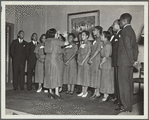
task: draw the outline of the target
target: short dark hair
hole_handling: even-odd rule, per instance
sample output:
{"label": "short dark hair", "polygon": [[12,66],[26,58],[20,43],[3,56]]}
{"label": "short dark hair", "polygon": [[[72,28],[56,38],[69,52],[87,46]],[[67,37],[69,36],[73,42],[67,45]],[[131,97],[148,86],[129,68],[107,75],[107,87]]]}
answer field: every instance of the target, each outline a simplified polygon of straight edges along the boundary
{"label": "short dark hair", "polygon": [[36,34],[37,38],[38,37],[37,33],[34,33],[31,35],[31,40],[33,40],[33,35]]}
{"label": "short dark hair", "polygon": [[128,23],[131,23],[132,17],[129,13],[125,13],[121,15],[120,18],[121,19],[126,19]]}
{"label": "short dark hair", "polygon": [[24,31],[22,30],[20,30],[17,35],[17,38],[19,38],[19,35],[22,31],[24,34]]}
{"label": "short dark hair", "polygon": [[82,32],[79,32],[77,36],[78,40],[79,41],[80,41],[79,36],[80,34],[81,36]]}
{"label": "short dark hair", "polygon": [[65,41],[65,37],[61,34],[60,35],[63,41]]}
{"label": "short dark hair", "polygon": [[113,28],[114,27],[110,26],[107,31],[109,32],[112,37],[113,34]]}
{"label": "short dark hair", "polygon": [[46,34],[42,34],[40,38],[40,43],[43,43],[42,39],[44,35],[46,38]]}
{"label": "short dark hair", "polygon": [[83,30],[82,33],[85,32],[85,33],[88,37],[89,39],[89,34],[90,36],[89,31]]}
{"label": "short dark hair", "polygon": [[104,37],[108,39],[108,41],[110,41],[111,37],[111,36],[110,32],[106,31],[103,31],[103,34],[106,36]]}
{"label": "short dark hair", "polygon": [[56,33],[57,32],[55,28],[50,28],[52,29],[47,30],[46,34],[46,38],[54,38]]}
{"label": "short dark hair", "polygon": [[98,29],[100,32],[100,34],[102,34],[103,28],[100,26],[95,26],[94,28]]}
{"label": "short dark hair", "polygon": [[72,37],[75,38],[75,34],[74,33],[70,33],[69,32],[68,37],[70,36],[74,36]]}

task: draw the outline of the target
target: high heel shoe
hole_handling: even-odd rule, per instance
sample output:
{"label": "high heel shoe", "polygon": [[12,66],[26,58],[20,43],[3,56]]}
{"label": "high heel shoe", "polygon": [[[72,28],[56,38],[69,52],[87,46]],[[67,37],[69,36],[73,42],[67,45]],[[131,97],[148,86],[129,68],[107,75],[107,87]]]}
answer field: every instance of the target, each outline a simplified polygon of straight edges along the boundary
{"label": "high heel shoe", "polygon": [[89,98],[92,100],[98,99],[102,96],[100,95],[96,96],[98,95],[93,96],[95,97]]}
{"label": "high heel shoe", "polygon": [[109,100],[109,96],[102,98],[103,103],[104,102],[107,102]]}
{"label": "high heel shoe", "polygon": [[41,88],[37,88],[39,89],[35,92],[40,93],[42,91],[42,87]]}
{"label": "high heel shoe", "polygon": [[60,95],[55,94],[56,99],[61,100],[62,99]]}
{"label": "high heel shoe", "polygon": [[56,99],[56,98],[51,92],[50,94],[49,92],[48,97],[52,99]]}
{"label": "high heel shoe", "polygon": [[81,93],[76,96],[82,96],[83,94],[83,92],[81,92]]}
{"label": "high heel shoe", "polygon": [[83,99],[85,97],[87,97],[88,93],[87,91],[86,94],[82,95]]}
{"label": "high heel shoe", "polygon": [[72,91],[68,91],[64,94],[68,94]]}
{"label": "high heel shoe", "polygon": [[95,94],[91,96],[90,99],[94,98],[96,95]]}
{"label": "high heel shoe", "polygon": [[73,95],[73,91],[70,91],[69,94],[72,95]]}

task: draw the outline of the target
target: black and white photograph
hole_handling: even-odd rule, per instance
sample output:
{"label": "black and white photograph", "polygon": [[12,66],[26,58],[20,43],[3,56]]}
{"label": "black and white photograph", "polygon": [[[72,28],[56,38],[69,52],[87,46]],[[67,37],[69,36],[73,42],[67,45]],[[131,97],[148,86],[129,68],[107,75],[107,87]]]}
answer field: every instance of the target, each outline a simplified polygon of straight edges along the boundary
{"label": "black and white photograph", "polygon": [[59,1],[5,1],[1,1],[1,86],[1,118],[4,119],[25,119],[109,119],[148,119],[148,33],[148,2],[143,1],[129,2],[116,2],[112,1],[104,2],[75,1],[77,2]]}

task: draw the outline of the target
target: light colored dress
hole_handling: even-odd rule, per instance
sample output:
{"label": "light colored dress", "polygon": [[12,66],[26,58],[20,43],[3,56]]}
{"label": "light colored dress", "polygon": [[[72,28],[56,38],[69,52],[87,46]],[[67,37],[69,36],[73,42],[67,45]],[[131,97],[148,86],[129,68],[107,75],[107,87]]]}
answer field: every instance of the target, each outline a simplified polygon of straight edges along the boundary
{"label": "light colored dress", "polygon": [[[63,84],[76,84],[77,78],[77,66],[76,57],[74,57],[74,58],[70,60],[68,65],[66,65],[64,64],[64,70],[63,79]],[[72,43],[74,44],[72,44],[69,46],[67,47],[69,48],[65,48],[64,53],[64,63],[70,58],[70,57],[76,53],[77,49],[78,49],[76,44]]]}
{"label": "light colored dress", "polygon": [[99,67],[101,60],[100,49],[101,51],[101,42],[100,38],[96,38],[99,40],[94,41],[92,45],[91,46],[91,53],[90,57],[92,57],[96,51],[99,51],[95,58],[92,60],[92,64],[90,65],[91,69],[91,74],[90,72],[91,76],[90,83],[90,87],[96,88],[100,88],[100,84],[101,78],[100,79],[101,75],[101,69],[100,71]]}
{"label": "light colored dress", "polygon": [[[79,66],[78,64],[78,73],[77,84],[80,85],[85,86],[89,86],[90,84],[90,65],[86,62],[88,62],[89,56],[88,58],[83,65],[84,66]],[[90,42],[87,42],[85,46],[83,47],[80,46],[78,56],[77,61],[82,62],[85,58],[89,51],[90,50],[91,44]]]}
{"label": "light colored dress", "polygon": [[44,87],[46,88],[50,88],[52,89],[57,87],[61,87],[62,85],[63,68],[63,49],[60,47],[64,45],[64,42],[59,40],[60,39],[52,38],[48,38],[45,43],[45,51],[46,55],[45,62],[45,72]]}
{"label": "light colored dress", "polygon": [[34,51],[36,55],[37,59],[35,70],[35,83],[43,83],[44,79],[44,63],[45,62],[41,62],[41,59],[43,61],[45,58],[44,49],[43,48],[39,48],[45,44],[43,43],[41,43],[37,45]]}
{"label": "light colored dress", "polygon": [[113,94],[114,92],[114,69],[115,68],[111,67],[111,60],[112,50],[112,46],[109,40],[107,43],[107,44],[104,45],[102,50],[101,51],[101,56],[102,58],[105,57],[107,58],[106,62],[102,65],[101,74],[101,79],[100,92],[103,93]]}

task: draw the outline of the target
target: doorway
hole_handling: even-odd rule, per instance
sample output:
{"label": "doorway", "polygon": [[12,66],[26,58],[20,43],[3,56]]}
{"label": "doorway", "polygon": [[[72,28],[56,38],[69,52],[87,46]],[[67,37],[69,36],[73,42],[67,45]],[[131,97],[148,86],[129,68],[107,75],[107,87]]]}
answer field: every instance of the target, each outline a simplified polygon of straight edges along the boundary
{"label": "doorway", "polygon": [[6,79],[6,83],[12,83],[13,78],[12,69],[12,58],[11,60],[10,56],[9,52],[10,54],[10,48],[9,50],[10,46],[10,45],[14,38],[14,25],[15,24],[11,23],[6,22],[5,29],[6,29],[5,36],[5,40],[6,38],[5,42],[5,46],[6,44],[5,49],[6,47],[5,52],[5,56],[6,56],[5,60],[6,64],[5,63],[6,73],[5,72]]}

